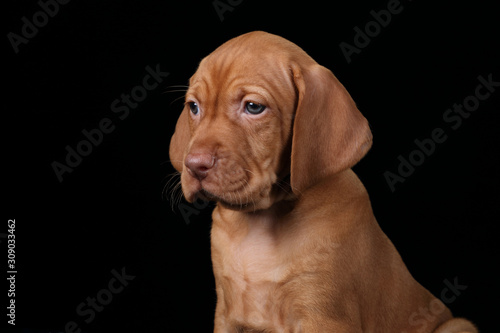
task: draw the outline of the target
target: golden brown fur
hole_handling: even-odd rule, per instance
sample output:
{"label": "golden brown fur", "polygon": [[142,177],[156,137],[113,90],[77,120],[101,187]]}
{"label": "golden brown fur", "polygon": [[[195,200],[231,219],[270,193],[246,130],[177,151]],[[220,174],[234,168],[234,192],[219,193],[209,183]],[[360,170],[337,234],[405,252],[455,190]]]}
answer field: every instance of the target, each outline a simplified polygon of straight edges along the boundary
{"label": "golden brown fur", "polygon": [[[367,192],[350,168],[364,156],[371,146],[372,137],[368,124],[345,89],[329,70],[319,65],[296,45],[280,37],[263,32],[251,32],[228,41],[204,59],[191,79],[185,105],[170,145],[171,164],[181,173],[182,190],[187,200],[191,202],[198,197],[218,201],[213,213],[212,240],[212,258],[218,298],[214,333],[253,332],[294,333],[331,332],[410,333],[423,332],[445,333],[478,332],[471,323],[463,319],[455,319],[444,305],[413,279],[393,245],[379,227],[374,217]],[[435,311],[424,320],[413,322],[414,312],[431,307]],[[248,102],[267,107],[261,114],[247,112]]]}

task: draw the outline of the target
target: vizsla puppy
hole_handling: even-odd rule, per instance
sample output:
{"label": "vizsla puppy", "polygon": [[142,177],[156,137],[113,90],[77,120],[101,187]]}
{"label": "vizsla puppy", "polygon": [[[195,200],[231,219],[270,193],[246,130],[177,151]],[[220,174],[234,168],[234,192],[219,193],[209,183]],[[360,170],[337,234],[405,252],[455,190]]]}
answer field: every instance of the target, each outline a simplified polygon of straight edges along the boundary
{"label": "vizsla puppy", "polygon": [[196,73],[192,76],[183,109],[170,144],[171,163],[181,174],[182,190],[187,201],[192,202],[198,197],[216,201],[211,237],[213,266],[216,282],[217,302],[214,333],[265,332],[282,333],[345,333],[349,332],[390,333],[441,333],[478,332],[466,319],[454,319],[445,305],[413,279],[392,243],[381,230],[373,214],[368,195],[363,185],[350,168],[366,154],[373,141],[368,124],[343,86],[329,70],[319,65],[298,46],[278,36],[262,32],[251,32],[228,41],[202,60]]}

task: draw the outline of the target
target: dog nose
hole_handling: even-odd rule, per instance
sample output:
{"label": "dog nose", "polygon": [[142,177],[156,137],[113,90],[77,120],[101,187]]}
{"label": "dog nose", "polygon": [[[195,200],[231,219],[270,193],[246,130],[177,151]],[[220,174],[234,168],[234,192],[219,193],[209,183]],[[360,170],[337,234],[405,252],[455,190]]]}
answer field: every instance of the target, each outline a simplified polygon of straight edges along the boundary
{"label": "dog nose", "polygon": [[208,174],[209,170],[215,165],[215,158],[213,155],[204,153],[191,153],[186,156],[185,165],[190,173],[194,176],[200,180],[204,179]]}

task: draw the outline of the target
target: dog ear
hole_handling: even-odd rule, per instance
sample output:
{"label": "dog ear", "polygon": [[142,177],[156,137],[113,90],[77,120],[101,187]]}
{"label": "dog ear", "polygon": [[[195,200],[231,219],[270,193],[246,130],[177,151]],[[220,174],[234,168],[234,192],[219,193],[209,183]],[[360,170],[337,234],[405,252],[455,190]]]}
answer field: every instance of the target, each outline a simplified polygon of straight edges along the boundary
{"label": "dog ear", "polygon": [[175,131],[172,137],[170,142],[169,153],[170,161],[176,170],[180,172],[183,170],[186,149],[187,149],[191,136],[189,124],[189,118],[188,107],[186,106],[179,117],[176,126]]}
{"label": "dog ear", "polygon": [[303,68],[296,64],[292,64],[292,74],[298,97],[293,129],[291,160],[291,181],[292,191],[297,194],[320,181],[321,179],[352,167],[365,155],[372,145],[372,135],[367,121],[360,112],[347,91],[330,70],[315,63]]}

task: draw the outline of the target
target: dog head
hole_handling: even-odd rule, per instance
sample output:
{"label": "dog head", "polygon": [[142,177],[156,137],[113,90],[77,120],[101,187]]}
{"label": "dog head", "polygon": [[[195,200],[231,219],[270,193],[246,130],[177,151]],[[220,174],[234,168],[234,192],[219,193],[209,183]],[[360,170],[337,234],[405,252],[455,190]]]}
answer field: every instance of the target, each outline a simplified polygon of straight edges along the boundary
{"label": "dog head", "polygon": [[263,32],[256,31],[231,39],[202,60],[195,74],[191,77],[185,99],[185,106],[179,118],[170,145],[170,158],[173,165],[181,174],[182,190],[187,201],[192,202],[198,197],[216,201],[228,208],[242,210],[257,210],[269,208],[275,201],[298,196],[305,190],[328,176],[349,168],[359,161],[370,148],[372,139],[368,124],[343,86],[328,69],[319,65],[298,46],[278,36]]}

